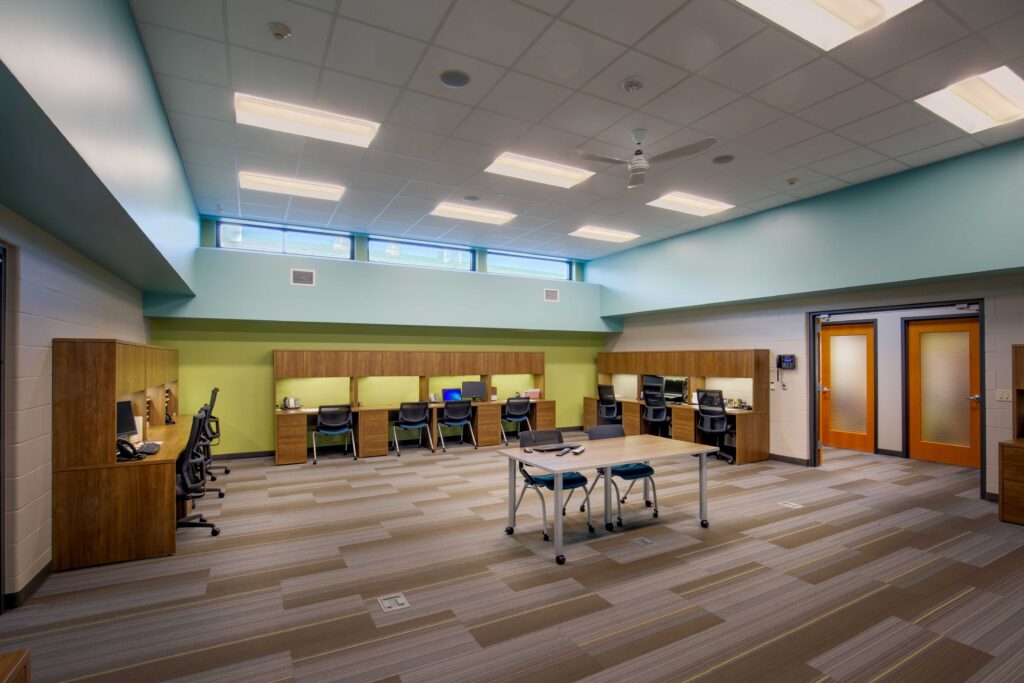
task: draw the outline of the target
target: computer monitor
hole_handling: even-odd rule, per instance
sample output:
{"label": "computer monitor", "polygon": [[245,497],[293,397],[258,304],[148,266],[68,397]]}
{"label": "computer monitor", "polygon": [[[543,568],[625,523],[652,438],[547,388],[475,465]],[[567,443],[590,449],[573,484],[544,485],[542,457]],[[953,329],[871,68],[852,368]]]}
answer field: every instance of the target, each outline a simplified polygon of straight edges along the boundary
{"label": "computer monitor", "polygon": [[666,397],[673,398],[678,398],[686,396],[687,392],[687,380],[683,379],[666,379],[664,386],[664,393]]}
{"label": "computer monitor", "polygon": [[486,398],[486,383],[482,381],[464,381],[462,384],[461,394],[463,399],[482,399]]}
{"label": "computer monitor", "polygon": [[116,433],[117,437],[122,438],[136,435],[137,433],[132,404],[130,401],[118,401],[116,405]]}
{"label": "computer monitor", "polygon": [[460,388],[446,388],[442,390],[442,401],[453,401],[462,399],[462,394]]}

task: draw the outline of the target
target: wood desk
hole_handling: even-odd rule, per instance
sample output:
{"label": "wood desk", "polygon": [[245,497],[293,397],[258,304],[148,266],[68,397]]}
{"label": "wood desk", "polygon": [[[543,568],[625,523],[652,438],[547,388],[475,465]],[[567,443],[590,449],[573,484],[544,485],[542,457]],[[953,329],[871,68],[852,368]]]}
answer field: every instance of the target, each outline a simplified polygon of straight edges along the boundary
{"label": "wood desk", "polygon": [[999,517],[1001,521],[1019,524],[1024,524],[1024,437],[1002,442],[999,445]]}
{"label": "wood desk", "polygon": [[[188,438],[192,420],[191,415],[178,415],[176,424],[148,427],[149,440],[162,442],[159,452],[139,461],[116,462],[108,464],[55,468],[53,474],[54,503],[53,518],[53,569],[60,570],[174,554],[177,512],[175,489],[175,463]],[[113,454],[114,442],[109,446]]]}
{"label": "wood desk", "polygon": [[[307,436],[310,427],[316,424],[317,406],[287,410],[279,408],[275,409],[275,465],[305,463],[308,457]],[[387,455],[389,451],[391,415],[399,410],[398,404],[379,406],[352,406],[355,417],[355,438],[359,458]],[[473,403],[473,429],[480,446],[498,445],[501,441],[501,411],[504,401],[481,401]],[[555,429],[555,401],[550,399],[531,399],[530,422],[534,429]],[[443,407],[444,403],[430,403],[431,438],[437,445],[438,421],[439,412]]]}
{"label": "wood desk", "polygon": [[[555,474],[554,504],[552,508],[554,519],[554,547],[556,564],[564,564],[563,543],[563,516],[560,512],[563,506],[563,475],[568,472],[592,470],[641,461],[645,462],[687,456],[699,456],[699,478],[700,490],[699,516],[701,528],[709,528],[707,505],[707,455],[719,451],[715,446],[666,439],[651,435],[638,435],[584,442],[585,450],[582,454],[557,456],[555,452],[527,452],[519,447],[499,450],[498,455],[508,458],[508,525],[505,530],[510,535],[514,533],[516,517],[517,483],[517,462]],[[612,500],[612,488],[609,477],[604,477],[604,519],[606,531],[614,530],[611,520]]]}
{"label": "wood desk", "polygon": [[0,683],[28,683],[31,681],[30,658],[29,650],[24,649],[13,651],[0,653]]}
{"label": "wood desk", "polygon": [[[727,415],[734,418],[736,430],[736,464],[744,464],[769,459],[769,434],[770,424],[768,412],[756,409],[750,410],[730,408],[726,410]],[[673,438],[684,441],[699,442],[704,438],[697,428],[697,406],[692,404],[666,404],[671,413]],[[643,424],[641,418],[642,401],[638,399],[616,398],[621,407],[622,425],[627,435],[643,434]],[[597,425],[597,397],[584,397],[584,429]]]}

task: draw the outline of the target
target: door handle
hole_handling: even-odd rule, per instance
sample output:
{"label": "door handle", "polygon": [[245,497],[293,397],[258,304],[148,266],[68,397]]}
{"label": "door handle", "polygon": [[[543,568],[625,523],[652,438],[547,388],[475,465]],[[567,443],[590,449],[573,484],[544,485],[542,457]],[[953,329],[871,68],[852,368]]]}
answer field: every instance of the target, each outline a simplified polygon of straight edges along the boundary
{"label": "door handle", "polygon": [[829,393],[830,391],[831,390],[827,387],[822,387],[821,389],[821,393]]}
{"label": "door handle", "polygon": [[966,397],[967,400],[978,401],[982,400],[981,399],[981,395],[979,394],[974,394]]}

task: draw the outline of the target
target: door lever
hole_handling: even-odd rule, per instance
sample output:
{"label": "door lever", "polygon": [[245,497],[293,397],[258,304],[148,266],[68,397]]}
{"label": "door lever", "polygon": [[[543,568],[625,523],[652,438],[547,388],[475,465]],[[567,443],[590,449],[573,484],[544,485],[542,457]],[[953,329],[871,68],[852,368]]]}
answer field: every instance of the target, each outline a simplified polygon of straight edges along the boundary
{"label": "door lever", "polygon": [[981,395],[979,394],[974,394],[966,397],[967,400],[978,401],[982,400],[981,399]]}

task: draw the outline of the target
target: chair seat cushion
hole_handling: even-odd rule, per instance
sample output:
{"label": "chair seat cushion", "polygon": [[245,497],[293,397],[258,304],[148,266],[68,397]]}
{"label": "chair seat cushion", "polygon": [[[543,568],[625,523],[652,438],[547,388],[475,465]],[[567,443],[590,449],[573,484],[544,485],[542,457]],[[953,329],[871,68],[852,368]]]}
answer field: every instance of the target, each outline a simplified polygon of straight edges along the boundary
{"label": "chair seat cushion", "polygon": [[527,420],[528,416],[525,415],[521,416],[513,416],[505,415],[501,418],[505,421],[512,422],[519,422]]}
{"label": "chair seat cushion", "polygon": [[654,468],[643,463],[631,463],[626,465],[612,466],[612,475],[626,480],[639,479],[649,477],[654,475]]}
{"label": "chair seat cushion", "polygon": [[443,421],[440,423],[444,426],[453,427],[459,427],[467,425],[471,423],[471,420],[467,419],[465,420],[447,421]]}
{"label": "chair seat cushion", "polygon": [[410,430],[417,429],[422,429],[428,427],[428,422],[416,423],[403,423],[399,422],[396,426],[400,429]]}
{"label": "chair seat cushion", "polygon": [[[577,472],[568,472],[563,474],[563,490],[568,490],[587,486],[587,478],[583,475]],[[554,482],[555,474],[545,474],[535,475],[531,474],[531,478],[539,485],[547,488],[553,491],[555,486]]]}
{"label": "chair seat cushion", "polygon": [[315,431],[318,433],[324,435],[339,435],[347,433],[351,431],[351,428],[347,427],[341,428],[320,428]]}

